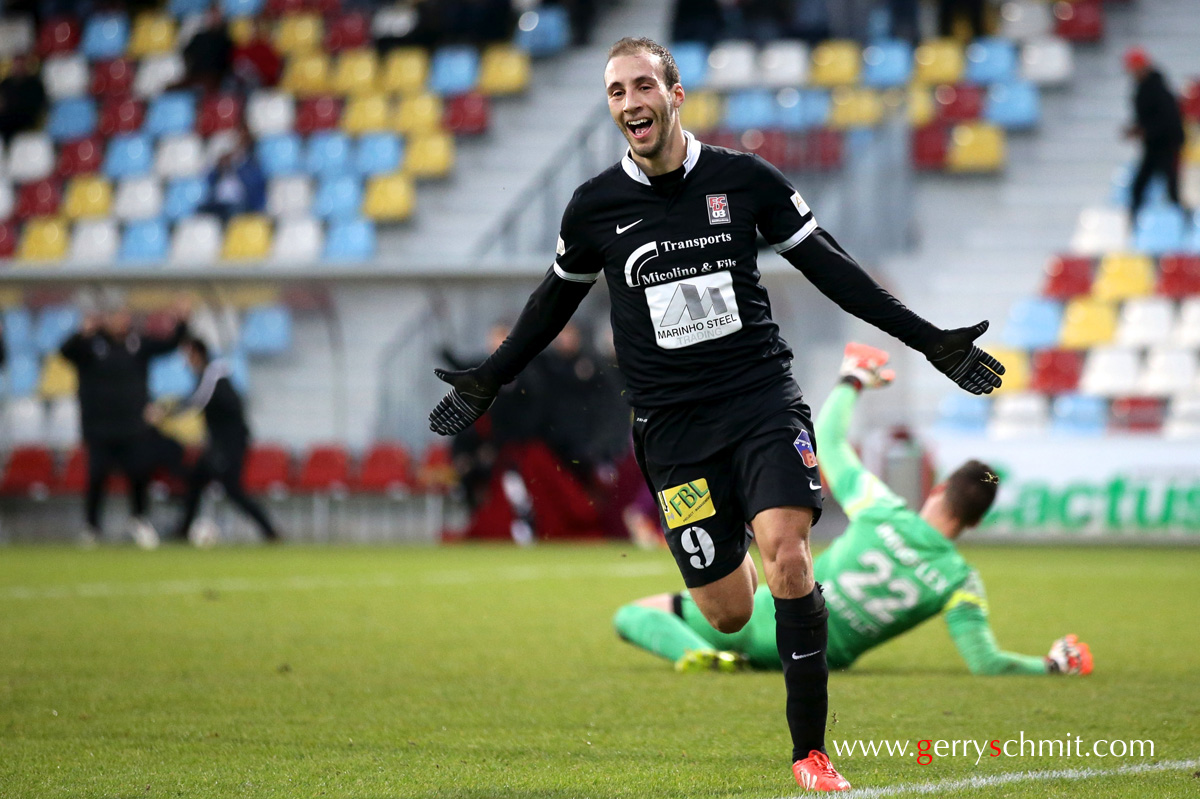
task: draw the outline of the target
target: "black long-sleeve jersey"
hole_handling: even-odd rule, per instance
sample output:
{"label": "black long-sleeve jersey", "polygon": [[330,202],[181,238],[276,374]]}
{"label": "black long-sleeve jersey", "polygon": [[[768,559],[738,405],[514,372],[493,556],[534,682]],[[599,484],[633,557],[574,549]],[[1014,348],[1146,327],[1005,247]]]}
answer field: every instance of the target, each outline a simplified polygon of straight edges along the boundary
{"label": "black long-sleeve jersey", "polygon": [[210,448],[224,452],[232,451],[246,448],[250,437],[250,432],[245,416],[242,400],[230,380],[227,366],[221,361],[212,361],[205,367],[195,391],[186,403],[189,407],[198,408],[203,412],[208,432]]}

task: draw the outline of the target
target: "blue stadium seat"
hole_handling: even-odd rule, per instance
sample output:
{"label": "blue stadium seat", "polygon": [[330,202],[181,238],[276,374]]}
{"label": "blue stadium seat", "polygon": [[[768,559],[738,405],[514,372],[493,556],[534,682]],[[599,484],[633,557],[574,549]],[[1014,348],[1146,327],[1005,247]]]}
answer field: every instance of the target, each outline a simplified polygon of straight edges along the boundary
{"label": "blue stadium seat", "polygon": [[286,307],[277,305],[267,305],[249,309],[244,318],[240,335],[240,351],[246,355],[255,356],[280,354],[289,351],[292,341],[292,320],[290,311]]}
{"label": "blue stadium seat", "polygon": [[34,335],[34,342],[39,353],[46,353],[58,350],[66,339],[79,328],[81,317],[80,311],[75,306],[51,306],[43,309],[38,317]]}
{"label": "blue stadium seat", "polygon": [[1030,82],[1015,81],[994,84],[988,89],[983,115],[986,120],[1009,130],[1023,130],[1036,127],[1040,120],[1040,103],[1039,92],[1036,86]]}
{"label": "blue stadium seat", "polygon": [[209,0],[169,0],[167,7],[169,13],[176,17],[183,17],[197,15],[202,15],[209,9],[212,4]]}
{"label": "blue stadium seat", "polygon": [[309,139],[305,159],[305,170],[318,177],[334,176],[352,171],[352,153],[350,140],[344,133],[333,131],[324,131],[312,135]]}
{"label": "blue stadium seat", "polygon": [[122,238],[119,251],[119,260],[125,264],[142,266],[159,264],[166,260],[169,248],[169,231],[165,221],[156,219],[131,222],[127,225]]}
{"label": "blue stadium seat", "polygon": [[913,54],[911,46],[905,42],[897,40],[873,41],[864,51],[864,69],[862,73],[862,84],[875,88],[892,88],[906,85],[911,78]]}
{"label": "blue stadium seat", "polygon": [[705,87],[707,80],[709,47],[701,42],[677,42],[670,47],[679,70],[681,84],[689,89],[699,89]]}
{"label": "blue stadium seat", "polygon": [[175,135],[190,132],[195,125],[196,105],[194,96],[190,92],[176,91],[162,94],[153,100],[149,107],[142,130],[152,136]]}
{"label": "blue stadium seat", "polygon": [[365,261],[375,255],[376,247],[374,227],[368,220],[361,219],[332,222],[327,232],[323,257],[326,261],[339,262]]}
{"label": "blue stadium seat", "polygon": [[967,61],[965,79],[968,83],[985,84],[1011,81],[1016,78],[1018,70],[1018,57],[1015,43],[1009,39],[989,37],[980,39],[968,46],[966,53]]}
{"label": "blue stadium seat", "polygon": [[82,35],[80,50],[90,61],[114,59],[125,54],[129,36],[129,19],[122,13],[99,13],[91,16],[87,22]]}
{"label": "blue stadium seat", "polygon": [[1017,301],[1010,310],[1003,338],[1004,342],[1007,346],[1022,349],[1041,349],[1055,346],[1058,341],[1062,318],[1062,305],[1054,300],[1039,298],[1030,298]]}
{"label": "blue stadium seat", "polygon": [[774,93],[763,90],[749,90],[732,93],[727,100],[723,123],[725,127],[735,130],[744,130],[754,128],[768,128],[777,126],[779,106],[776,102]]}
{"label": "blue stadium seat", "polygon": [[109,142],[104,164],[104,172],[109,178],[116,179],[139,176],[149,173],[152,168],[154,151],[149,137],[139,133],[114,136]]}
{"label": "blue stadium seat", "polygon": [[223,356],[229,368],[229,378],[237,391],[244,395],[248,392],[250,387],[249,370],[249,364],[246,355],[239,351],[227,356]]}
{"label": "blue stadium seat", "polygon": [[831,96],[827,90],[784,90],[778,94],[780,105],[776,112],[778,126],[787,131],[801,131],[825,126],[829,121],[832,105]]}
{"label": "blue stadium seat", "polygon": [[1103,398],[1078,394],[1062,394],[1055,399],[1052,406],[1052,432],[1079,435],[1102,435],[1107,427],[1108,403]]}
{"label": "blue stadium seat", "polygon": [[96,128],[98,115],[95,102],[92,98],[74,97],[60,100],[54,104],[49,114],[47,125],[47,131],[54,140],[60,142],[82,138],[91,135]]}
{"label": "blue stadium seat", "polygon": [[6,365],[6,394],[11,397],[25,397],[34,395],[38,385],[40,373],[40,364],[37,357],[28,353],[20,353],[8,357]]}
{"label": "blue stadium seat", "polygon": [[293,175],[302,171],[302,146],[300,137],[294,133],[283,133],[260,138],[256,144],[256,155],[266,175],[270,177]]}
{"label": "blue stadium seat", "polygon": [[1185,215],[1179,208],[1169,205],[1150,205],[1141,207],[1137,218],[1134,237],[1134,249],[1155,256],[1184,250],[1187,244],[1187,220]]}
{"label": "blue stadium seat", "polygon": [[3,313],[3,334],[7,352],[10,357],[16,354],[34,355],[37,351],[34,334],[34,326],[32,314],[24,307],[7,308]]}
{"label": "blue stadium seat", "polygon": [[1185,250],[1192,253],[1200,253],[1200,210],[1196,210],[1188,237],[1185,243]]}
{"label": "blue stadium seat", "polygon": [[550,6],[543,4],[538,9],[521,15],[515,39],[516,46],[526,50],[534,57],[550,56],[560,52],[569,46],[571,38],[570,22],[566,10],[559,6]]}
{"label": "blue stadium seat", "polygon": [[359,217],[362,205],[362,180],[356,175],[344,174],[324,178],[320,183],[314,201],[313,214],[325,220],[349,220]]}
{"label": "blue stadium seat", "polygon": [[359,140],[355,152],[355,166],[358,174],[369,175],[384,174],[394,172],[400,168],[404,154],[402,137],[387,132],[363,135]]}
{"label": "blue stadium seat", "polygon": [[221,0],[221,7],[223,15],[226,19],[238,17],[249,17],[258,16],[262,11],[265,0]]}
{"label": "blue stadium seat", "polygon": [[937,426],[944,430],[970,434],[974,433],[981,434],[985,432],[991,408],[991,399],[983,396],[975,396],[960,392],[955,392],[945,396],[939,403],[939,417]]}
{"label": "blue stadium seat", "polygon": [[[1120,166],[1114,172],[1111,184],[1110,203],[1122,208],[1130,207],[1132,184],[1138,168],[1138,162],[1134,161]],[[1166,179],[1160,174],[1156,174],[1151,179],[1148,184],[1143,197],[1143,206],[1160,205],[1168,202]]]}
{"label": "blue stadium seat", "polygon": [[478,84],[479,70],[479,54],[473,47],[457,45],[440,48],[434,53],[431,64],[428,88],[431,93],[445,96],[463,94],[474,88]]}
{"label": "blue stadium seat", "polygon": [[174,222],[197,213],[199,208],[208,198],[208,181],[206,177],[199,176],[174,179],[167,187],[165,195],[163,211],[169,221]]}
{"label": "blue stadium seat", "polygon": [[164,398],[187,398],[196,388],[196,378],[183,353],[178,351],[158,357],[151,360],[149,365],[148,384],[151,397],[156,400]]}

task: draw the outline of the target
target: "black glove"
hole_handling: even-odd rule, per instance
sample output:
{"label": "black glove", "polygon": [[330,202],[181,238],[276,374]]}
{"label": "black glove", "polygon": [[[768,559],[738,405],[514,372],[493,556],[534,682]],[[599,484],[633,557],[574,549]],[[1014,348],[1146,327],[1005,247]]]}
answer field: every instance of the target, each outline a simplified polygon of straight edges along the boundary
{"label": "black glove", "polygon": [[443,436],[456,435],[472,425],[490,408],[500,390],[500,382],[486,375],[480,367],[460,371],[434,370],[435,376],[452,386],[452,390],[446,394],[429,415],[430,430]]}
{"label": "black glove", "polygon": [[1006,371],[1001,363],[972,343],[988,329],[989,324],[986,320],[972,327],[941,331],[922,352],[932,365],[962,388],[973,394],[988,394],[1002,383],[1000,376]]}

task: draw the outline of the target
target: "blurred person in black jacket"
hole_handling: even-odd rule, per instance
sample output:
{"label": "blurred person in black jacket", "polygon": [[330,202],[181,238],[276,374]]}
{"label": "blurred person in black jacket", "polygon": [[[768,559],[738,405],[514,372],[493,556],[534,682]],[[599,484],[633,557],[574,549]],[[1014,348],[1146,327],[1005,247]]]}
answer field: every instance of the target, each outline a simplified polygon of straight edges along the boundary
{"label": "blurred person in black jacket", "polygon": [[1160,71],[1156,68],[1142,48],[1133,47],[1126,52],[1124,60],[1126,69],[1135,80],[1135,92],[1133,97],[1134,123],[1125,131],[1128,137],[1141,139],[1143,146],[1142,158],[1131,188],[1130,222],[1133,226],[1144,200],[1145,191],[1150,180],[1158,173],[1166,179],[1168,196],[1174,205],[1181,207],[1179,191],[1179,172],[1185,135],[1179,102]]}
{"label": "blurred person in black jacket", "polygon": [[27,56],[17,56],[13,61],[8,74],[0,83],[0,135],[7,144],[15,134],[37,128],[47,105],[47,94],[43,83],[37,72],[32,70]]}
{"label": "blurred person in black jacket", "polygon": [[122,305],[103,316],[89,314],[78,331],[62,345],[61,354],[77,368],[82,438],[88,452],[88,482],[85,505],[87,527],[81,535],[81,544],[94,545],[100,538],[102,505],[108,475],[117,470],[128,478],[132,521],[131,530],[137,545],[150,550],[158,545],[158,536],[146,517],[150,473],[154,464],[153,435],[144,416],[149,403],[148,378],[149,362],[153,357],[170,353],[186,336],[190,303],[182,299],[173,310],[176,325],[171,333],[161,337],[141,334],[133,329],[130,311]]}

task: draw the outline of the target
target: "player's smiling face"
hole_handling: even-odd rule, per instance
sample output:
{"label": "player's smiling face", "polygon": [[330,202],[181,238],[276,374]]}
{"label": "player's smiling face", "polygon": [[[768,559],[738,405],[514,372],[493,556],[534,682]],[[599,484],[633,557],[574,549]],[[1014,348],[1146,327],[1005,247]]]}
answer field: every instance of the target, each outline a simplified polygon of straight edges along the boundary
{"label": "player's smiling face", "polygon": [[605,71],[605,81],[610,113],[628,141],[635,156],[651,161],[662,155],[673,133],[678,135],[679,122],[678,109],[683,99],[683,88],[679,85],[666,87],[658,57],[645,51],[633,54],[616,56],[609,61]]}

